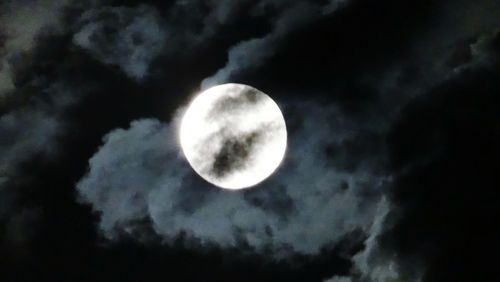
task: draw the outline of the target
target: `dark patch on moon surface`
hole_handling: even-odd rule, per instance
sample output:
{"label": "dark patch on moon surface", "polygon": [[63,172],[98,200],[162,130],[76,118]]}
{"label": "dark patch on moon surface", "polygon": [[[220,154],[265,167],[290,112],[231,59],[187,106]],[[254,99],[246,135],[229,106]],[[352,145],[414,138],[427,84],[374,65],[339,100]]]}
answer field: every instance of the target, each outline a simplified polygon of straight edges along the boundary
{"label": "dark patch on moon surface", "polygon": [[215,155],[214,161],[210,173],[216,177],[219,178],[223,177],[235,170],[243,168],[248,163],[249,157],[257,142],[262,133],[261,131],[254,131],[249,134],[231,137],[228,136],[223,142],[221,149]]}
{"label": "dark patch on moon surface", "polygon": [[208,114],[207,118],[216,118],[221,116],[221,113],[233,113],[240,110],[247,109],[256,105],[257,103],[265,98],[258,90],[251,88],[245,89],[243,90],[235,88],[230,91],[242,92],[236,96],[224,96],[217,100]]}

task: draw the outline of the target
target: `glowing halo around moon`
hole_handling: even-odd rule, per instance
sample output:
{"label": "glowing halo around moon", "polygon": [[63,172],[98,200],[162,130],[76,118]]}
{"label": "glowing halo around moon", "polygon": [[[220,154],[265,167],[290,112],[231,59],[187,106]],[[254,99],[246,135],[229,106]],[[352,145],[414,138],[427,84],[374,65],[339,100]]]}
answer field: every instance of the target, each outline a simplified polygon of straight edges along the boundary
{"label": "glowing halo around moon", "polygon": [[187,109],[182,118],[180,126],[180,141],[183,153],[191,166],[202,178],[216,186],[227,189],[236,190],[251,187],[261,182],[267,178],[278,168],[284,157],[287,144],[287,134],[285,120],[278,105],[267,95],[260,91],[247,85],[230,83],[216,86],[208,89],[196,96]]}

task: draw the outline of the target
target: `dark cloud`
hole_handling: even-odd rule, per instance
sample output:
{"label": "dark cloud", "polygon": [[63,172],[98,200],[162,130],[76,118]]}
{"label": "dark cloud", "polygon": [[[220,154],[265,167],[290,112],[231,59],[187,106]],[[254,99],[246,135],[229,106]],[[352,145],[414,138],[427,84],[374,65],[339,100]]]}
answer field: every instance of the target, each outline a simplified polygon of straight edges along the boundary
{"label": "dark cloud", "polygon": [[[245,70],[257,68],[260,66],[276,52],[276,49],[292,31],[303,27],[323,16],[324,9],[332,10],[332,5],[328,4],[326,7],[315,3],[303,2],[295,1],[287,3],[283,1],[260,1],[258,8],[263,9],[263,7],[279,7],[280,13],[274,22],[272,31],[263,37],[254,38],[240,42],[236,45],[230,48],[226,65],[212,76],[205,79],[202,83],[202,88],[206,88],[218,84],[229,82],[234,74]],[[343,2],[341,1],[331,1],[334,2]]]}
{"label": "dark cloud", "polygon": [[[497,150],[487,145],[496,143],[496,128],[490,126],[496,123],[498,116],[492,106],[497,104],[496,94],[500,85],[491,79],[499,73],[494,67],[498,61],[493,51],[497,48],[494,43],[498,38],[498,31],[478,37],[477,42],[469,42],[471,49],[478,45],[485,46],[452,72],[443,81],[405,107],[389,135],[390,161],[395,178],[388,196],[390,204],[381,206],[363,251],[355,255],[351,276],[337,276],[327,281],[436,281],[468,281],[476,279],[489,282],[495,274],[487,264],[489,252],[497,246],[493,237],[478,230],[489,230],[489,223],[497,212],[493,203],[499,200],[493,196],[496,180],[490,170],[497,155]],[[489,157],[485,157],[483,150],[488,151]]]}
{"label": "dark cloud", "polygon": [[13,76],[17,65],[10,58],[31,52],[36,42],[36,37],[45,30],[50,29],[59,31],[63,10],[72,2],[68,0],[59,1],[41,0],[39,1],[6,1],[0,4],[0,106],[4,97],[15,90],[15,84]]}
{"label": "dark cloud", "polygon": [[424,260],[428,268],[423,281],[468,281],[472,280],[493,281],[495,268],[489,259],[492,251],[498,248],[495,232],[491,230],[491,224],[498,213],[496,190],[498,180],[493,169],[498,158],[498,130],[497,125],[500,117],[494,105],[499,105],[497,94],[500,86],[494,77],[499,75],[498,69],[480,69],[465,71],[448,82],[433,89],[429,95],[412,103],[405,112],[404,116],[394,129],[391,138],[393,162],[395,167],[400,173],[394,185],[393,198],[398,205],[403,207],[396,225],[384,234],[382,242],[392,248],[401,257]]}

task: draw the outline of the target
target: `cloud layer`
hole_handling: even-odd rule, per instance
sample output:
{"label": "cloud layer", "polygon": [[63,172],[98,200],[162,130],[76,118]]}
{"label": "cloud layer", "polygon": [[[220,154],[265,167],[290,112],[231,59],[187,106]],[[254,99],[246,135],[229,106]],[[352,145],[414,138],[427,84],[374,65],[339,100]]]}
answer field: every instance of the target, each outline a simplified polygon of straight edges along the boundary
{"label": "cloud layer", "polygon": [[15,57],[31,51],[34,45],[36,37],[45,29],[57,29],[61,21],[62,10],[71,4],[71,0],[56,1],[44,0],[32,1],[28,4],[24,1],[8,1],[0,4],[0,103],[3,96],[15,90],[14,73],[14,68],[18,67],[14,60]]}
{"label": "cloud layer", "polygon": [[272,248],[277,254],[289,250],[306,254],[313,254],[351,232],[358,230],[368,230],[373,220],[373,213],[386,180],[385,176],[379,175],[368,166],[359,165],[356,169],[348,170],[338,167],[326,157],[327,146],[334,146],[338,149],[361,137],[352,131],[352,125],[335,114],[336,110],[327,110],[311,103],[299,106],[301,112],[306,113],[300,120],[290,121],[290,129],[288,153],[281,168],[271,179],[249,191],[232,193],[213,187],[197,178],[181,154],[177,138],[176,122],[164,124],[154,120],[141,120],[133,122],[128,130],[118,129],[108,134],[104,139],[104,144],[89,161],[90,169],[88,175],[77,185],[81,200],[90,203],[101,215],[100,227],[109,238],[113,238],[123,232],[133,232],[135,223],[147,218],[151,220],[156,232],[170,242],[184,233],[193,238],[227,247],[236,246],[243,242],[258,251]]}
{"label": "cloud layer", "polygon": [[150,64],[159,54],[165,43],[167,36],[157,12],[154,8],[147,6],[140,6],[136,8],[120,7],[106,7],[90,10],[84,13],[80,20],[82,27],[74,36],[74,43],[79,46],[87,50],[97,59],[103,63],[118,66],[130,77],[139,80],[143,79],[148,73],[148,68]]}

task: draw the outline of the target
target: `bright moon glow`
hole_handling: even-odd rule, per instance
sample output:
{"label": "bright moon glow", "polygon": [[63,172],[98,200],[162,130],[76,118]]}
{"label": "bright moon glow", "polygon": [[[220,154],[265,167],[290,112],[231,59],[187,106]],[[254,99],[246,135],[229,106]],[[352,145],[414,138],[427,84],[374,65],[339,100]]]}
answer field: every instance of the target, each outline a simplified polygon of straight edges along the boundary
{"label": "bright moon glow", "polygon": [[287,132],[284,118],[277,104],[268,96],[255,88],[241,84],[223,84],[211,88],[198,95],[189,106],[182,119],[180,130],[180,142],[184,153],[189,163],[200,176],[209,182],[222,188],[235,190],[254,186],[270,176],[277,168],[284,157],[287,141]]}

